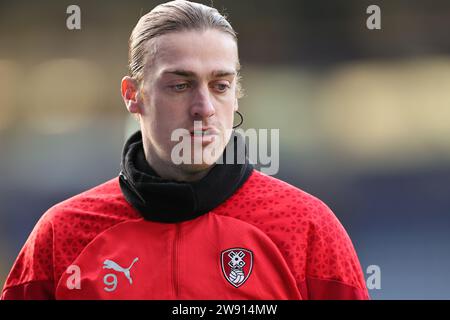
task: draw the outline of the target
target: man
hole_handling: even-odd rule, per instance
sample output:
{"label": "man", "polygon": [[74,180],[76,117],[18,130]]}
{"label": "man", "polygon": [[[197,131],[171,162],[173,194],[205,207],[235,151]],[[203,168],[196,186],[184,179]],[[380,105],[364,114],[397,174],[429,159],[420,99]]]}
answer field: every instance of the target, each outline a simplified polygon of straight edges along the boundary
{"label": "man", "polygon": [[[258,172],[247,162],[219,163],[239,136],[230,134],[240,94],[238,53],[236,34],[226,19],[213,8],[186,1],[172,1],[158,6],[141,18],[131,34],[129,45],[129,75],[122,79],[121,90],[127,110],[139,120],[141,130],[131,136],[124,146],[120,176],[54,206],[40,219],[19,255],[6,282],[2,295],[2,299],[367,299],[368,295],[358,259],[348,235],[329,208],[318,199],[286,183]],[[194,150],[200,150],[200,162],[188,148],[181,153],[188,161],[176,163],[174,150],[178,142],[172,139],[173,132],[180,132]],[[210,145],[221,152],[210,152]]]}

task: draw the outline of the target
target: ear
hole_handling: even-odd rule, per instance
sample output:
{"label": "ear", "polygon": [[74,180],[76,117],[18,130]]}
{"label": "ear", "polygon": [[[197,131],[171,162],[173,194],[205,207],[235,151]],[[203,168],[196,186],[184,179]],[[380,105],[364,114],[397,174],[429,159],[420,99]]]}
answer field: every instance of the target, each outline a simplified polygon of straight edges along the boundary
{"label": "ear", "polygon": [[127,109],[131,113],[141,113],[140,107],[139,94],[139,86],[137,81],[126,75],[121,82],[121,94]]}
{"label": "ear", "polygon": [[238,103],[238,99],[236,97],[233,110],[234,110],[235,113],[237,111],[239,107]]}

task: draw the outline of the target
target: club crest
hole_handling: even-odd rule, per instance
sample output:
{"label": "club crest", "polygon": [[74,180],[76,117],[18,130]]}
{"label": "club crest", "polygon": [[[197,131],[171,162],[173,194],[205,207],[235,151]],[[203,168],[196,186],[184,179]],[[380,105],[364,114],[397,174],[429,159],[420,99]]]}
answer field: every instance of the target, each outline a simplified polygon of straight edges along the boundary
{"label": "club crest", "polygon": [[241,286],[248,278],[252,272],[253,264],[253,253],[249,250],[241,248],[231,248],[221,252],[221,262],[222,270],[223,274],[228,282],[232,285],[237,288]]}

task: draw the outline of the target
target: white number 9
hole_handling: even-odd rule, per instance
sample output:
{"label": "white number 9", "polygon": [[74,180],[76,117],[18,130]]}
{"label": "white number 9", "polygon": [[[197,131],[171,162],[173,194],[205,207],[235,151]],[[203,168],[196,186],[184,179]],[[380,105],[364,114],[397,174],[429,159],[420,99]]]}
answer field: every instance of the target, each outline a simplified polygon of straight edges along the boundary
{"label": "white number 9", "polygon": [[[106,286],[104,289],[106,291],[111,292],[115,290],[117,286],[117,277],[115,274],[109,273],[104,276],[103,281]],[[111,278],[112,276],[112,280],[108,282],[108,278]]]}

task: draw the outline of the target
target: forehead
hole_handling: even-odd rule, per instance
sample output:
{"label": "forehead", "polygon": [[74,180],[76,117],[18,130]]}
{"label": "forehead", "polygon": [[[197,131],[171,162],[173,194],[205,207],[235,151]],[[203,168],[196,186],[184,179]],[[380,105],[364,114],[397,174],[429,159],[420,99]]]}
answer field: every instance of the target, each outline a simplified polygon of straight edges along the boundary
{"label": "forehead", "polygon": [[217,30],[210,29],[203,31],[195,30],[169,33],[158,37],[153,40],[154,49],[147,52],[154,52],[153,60],[151,64],[150,72],[155,75],[162,74],[165,70],[175,69],[188,70],[199,75],[212,73],[218,70],[228,70],[235,71],[238,65],[238,52],[236,42],[232,36]]}

